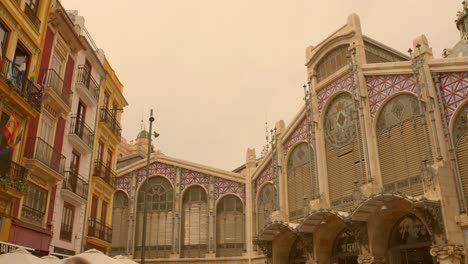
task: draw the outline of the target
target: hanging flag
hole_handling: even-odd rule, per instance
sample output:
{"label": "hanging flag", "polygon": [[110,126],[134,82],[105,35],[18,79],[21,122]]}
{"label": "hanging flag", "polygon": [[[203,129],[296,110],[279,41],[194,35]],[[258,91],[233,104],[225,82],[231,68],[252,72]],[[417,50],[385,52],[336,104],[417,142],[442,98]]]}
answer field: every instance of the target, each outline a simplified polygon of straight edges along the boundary
{"label": "hanging flag", "polygon": [[14,148],[18,133],[18,124],[16,119],[14,113],[12,113],[9,119],[5,125],[3,132],[7,141],[7,144],[12,148]]}

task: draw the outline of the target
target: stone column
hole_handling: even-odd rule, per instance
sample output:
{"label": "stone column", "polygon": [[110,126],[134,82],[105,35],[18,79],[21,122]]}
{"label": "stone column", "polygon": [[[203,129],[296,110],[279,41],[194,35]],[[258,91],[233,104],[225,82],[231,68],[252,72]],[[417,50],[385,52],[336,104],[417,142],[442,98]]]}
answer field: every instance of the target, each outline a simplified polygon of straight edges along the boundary
{"label": "stone column", "polygon": [[174,193],[175,191],[174,200],[174,223],[173,242],[172,255],[171,253],[170,258],[179,258],[180,256],[180,245],[181,229],[180,222],[181,216],[180,211],[181,201],[180,192],[181,170],[181,169],[177,167],[176,169],[175,184],[175,188]]}
{"label": "stone column", "polygon": [[208,192],[209,196],[208,195],[209,203],[209,228],[208,233],[209,231],[208,237],[209,243],[208,247],[209,249],[209,253],[206,257],[215,257],[215,241],[214,236],[215,232],[214,209],[215,204],[214,197],[214,183],[215,179],[214,176],[210,176]]}
{"label": "stone column", "polygon": [[465,250],[463,245],[435,245],[437,246],[432,246],[430,253],[432,256],[436,257],[438,262],[441,264],[461,264],[463,256],[465,256]]}
{"label": "stone column", "polygon": [[253,200],[252,193],[253,195],[252,189],[253,187],[251,178],[256,168],[256,156],[255,149],[248,149],[246,157],[245,188],[245,199],[244,204],[245,208],[244,212],[245,218],[245,236],[246,252],[248,255],[252,255],[253,249],[253,225],[255,224],[253,220]]}

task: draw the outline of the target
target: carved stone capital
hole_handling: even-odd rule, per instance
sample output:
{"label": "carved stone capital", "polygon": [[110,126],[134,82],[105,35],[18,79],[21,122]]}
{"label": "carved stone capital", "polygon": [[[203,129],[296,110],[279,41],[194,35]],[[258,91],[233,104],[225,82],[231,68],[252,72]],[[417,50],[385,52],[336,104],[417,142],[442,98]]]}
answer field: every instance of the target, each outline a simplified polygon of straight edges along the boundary
{"label": "carved stone capital", "polygon": [[464,246],[462,245],[436,245],[431,247],[430,254],[438,259],[439,261],[444,260],[457,260],[459,261],[465,254]]}
{"label": "carved stone capital", "polygon": [[374,256],[370,255],[359,255],[357,261],[360,264],[370,264],[374,263]]}

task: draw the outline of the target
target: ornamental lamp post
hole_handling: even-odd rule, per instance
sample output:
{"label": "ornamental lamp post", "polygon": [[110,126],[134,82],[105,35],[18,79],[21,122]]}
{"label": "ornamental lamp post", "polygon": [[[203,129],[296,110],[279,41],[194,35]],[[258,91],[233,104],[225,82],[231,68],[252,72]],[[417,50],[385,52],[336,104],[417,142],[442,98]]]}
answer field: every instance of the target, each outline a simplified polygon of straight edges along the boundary
{"label": "ornamental lamp post", "polygon": [[[142,240],[141,259],[141,264],[145,263],[146,242],[146,238],[147,216],[147,196],[144,192],[143,215]],[[153,116],[153,109],[151,109],[150,112],[149,122],[150,122],[149,126],[148,143],[147,161],[146,172],[146,181],[149,177],[150,157],[152,150],[152,144],[151,146],[152,140],[152,124],[155,120]],[[156,138],[160,135],[156,132],[154,132],[154,137]]]}

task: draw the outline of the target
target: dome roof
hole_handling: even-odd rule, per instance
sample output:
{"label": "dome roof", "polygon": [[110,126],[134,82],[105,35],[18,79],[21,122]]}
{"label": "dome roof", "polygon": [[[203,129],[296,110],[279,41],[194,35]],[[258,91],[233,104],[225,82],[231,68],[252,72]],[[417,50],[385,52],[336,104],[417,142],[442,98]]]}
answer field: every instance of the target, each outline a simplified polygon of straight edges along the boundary
{"label": "dome roof", "polygon": [[148,131],[144,130],[142,130],[138,135],[136,139],[144,138],[149,139],[150,136]]}

